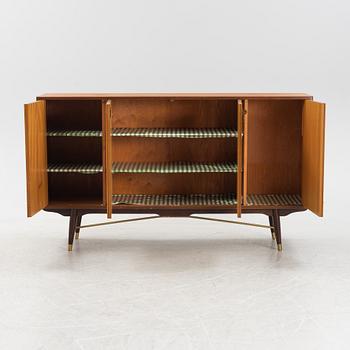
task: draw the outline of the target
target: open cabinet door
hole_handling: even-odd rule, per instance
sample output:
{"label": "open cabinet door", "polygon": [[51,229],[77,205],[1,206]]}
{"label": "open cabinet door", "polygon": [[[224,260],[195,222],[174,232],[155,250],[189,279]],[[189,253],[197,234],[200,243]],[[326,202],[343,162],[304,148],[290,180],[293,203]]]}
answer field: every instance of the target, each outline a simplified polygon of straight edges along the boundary
{"label": "open cabinet door", "polygon": [[302,119],[302,186],[301,190],[302,194],[302,203],[304,207],[310,210],[319,216],[323,216],[323,197],[324,175],[324,150],[325,128],[325,104],[312,101],[305,101],[304,103]]}
{"label": "open cabinet door", "polygon": [[104,203],[106,207],[107,213],[107,218],[112,218],[112,125],[112,108],[111,101],[109,100],[106,102],[103,101],[102,105],[103,127],[103,173],[103,185]]}
{"label": "open cabinet door", "polygon": [[24,105],[25,123],[25,136],[26,158],[26,170],[27,192],[27,216],[30,217],[32,216],[48,205],[48,187],[47,164],[46,122],[46,108],[45,101],[39,101]]}

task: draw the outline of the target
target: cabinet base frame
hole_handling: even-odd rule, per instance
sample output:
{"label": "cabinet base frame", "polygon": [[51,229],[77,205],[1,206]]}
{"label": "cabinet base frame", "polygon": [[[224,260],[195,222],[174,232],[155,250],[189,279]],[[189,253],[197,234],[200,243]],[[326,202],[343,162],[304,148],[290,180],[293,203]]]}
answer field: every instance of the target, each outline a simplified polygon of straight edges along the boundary
{"label": "cabinet base frame", "polygon": [[226,220],[214,218],[201,217],[193,214],[222,214],[235,213],[234,209],[223,210],[207,209],[203,210],[173,209],[159,209],[155,210],[151,208],[142,209],[135,211],[114,209],[113,212],[121,214],[157,214],[152,216],[114,221],[108,221],[100,223],[85,225],[81,225],[82,216],[89,214],[106,213],[106,209],[45,209],[45,211],[51,212],[55,212],[61,215],[70,217],[68,236],[68,251],[72,251],[73,247],[74,237],[79,240],[80,229],[99,226],[137,221],[154,219],[164,217],[186,217],[195,219],[250,226],[268,229],[270,229],[272,238],[276,242],[277,250],[282,252],[282,242],[280,218],[281,216],[285,216],[295,212],[305,211],[305,208],[297,207],[292,209],[256,209],[242,208],[242,214],[263,214],[268,216],[269,220],[269,225],[264,225],[246,222]]}

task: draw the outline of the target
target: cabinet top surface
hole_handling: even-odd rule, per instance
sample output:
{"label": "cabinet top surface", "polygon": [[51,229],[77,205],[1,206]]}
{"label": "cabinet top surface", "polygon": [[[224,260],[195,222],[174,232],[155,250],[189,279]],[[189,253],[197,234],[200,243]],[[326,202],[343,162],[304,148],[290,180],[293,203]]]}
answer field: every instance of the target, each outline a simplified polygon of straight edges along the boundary
{"label": "cabinet top surface", "polygon": [[145,99],[149,98],[182,99],[236,99],[240,98],[245,99],[300,99],[305,100],[312,99],[311,95],[303,93],[47,93],[37,97],[38,100],[53,99],[53,100],[62,99],[97,99],[120,98],[136,98]]}

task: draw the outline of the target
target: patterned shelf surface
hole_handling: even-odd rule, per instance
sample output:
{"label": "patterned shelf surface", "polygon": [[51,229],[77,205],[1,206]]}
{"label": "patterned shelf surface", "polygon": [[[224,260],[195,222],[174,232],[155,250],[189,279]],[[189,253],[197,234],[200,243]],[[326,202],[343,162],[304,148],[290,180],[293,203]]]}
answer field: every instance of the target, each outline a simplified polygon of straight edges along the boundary
{"label": "patterned shelf surface", "polygon": [[51,136],[76,137],[102,137],[102,131],[96,130],[50,130],[47,132],[47,136]]}
{"label": "patterned shelf surface", "polygon": [[[177,129],[155,128],[114,128],[112,131],[112,136],[119,137],[137,137],[160,138],[230,138],[237,137],[237,131],[229,129],[219,128],[209,128],[187,129]],[[47,136],[56,136],[79,137],[102,137],[102,131],[96,130],[51,130],[47,132]]]}
{"label": "patterned shelf surface", "polygon": [[113,205],[120,205],[124,204],[137,205],[162,206],[183,206],[220,205],[236,205],[236,200],[233,193],[226,194],[177,194],[149,195],[137,194],[133,195],[129,194],[117,194],[113,195]]}
{"label": "patterned shelf surface", "polygon": [[230,172],[234,173],[237,172],[237,164],[228,162],[224,163],[207,163],[185,162],[170,162],[168,163],[113,163],[112,168],[112,173],[179,173],[217,173],[215,172],[224,173]]}
{"label": "patterned shelf surface", "polygon": [[214,128],[180,129],[152,128],[121,128],[117,129],[112,129],[112,136],[120,136],[124,137],[129,136],[141,137],[166,138],[222,138],[237,137],[237,133],[235,130],[219,128]]}
{"label": "patterned shelf surface", "polygon": [[[174,162],[170,163],[113,163],[112,168],[112,174],[119,173],[202,173],[231,172],[233,173],[237,171],[237,166],[233,163],[206,163],[184,162]],[[48,168],[48,172],[63,173],[77,173],[92,174],[99,173],[103,171],[102,165],[82,163],[81,164],[59,163],[55,163],[53,164],[49,164]]]}
{"label": "patterned shelf surface", "polygon": [[300,195],[282,194],[260,194],[258,195],[248,195],[247,198],[247,205],[250,206],[302,206],[302,203]]}
{"label": "patterned shelf surface", "polygon": [[103,169],[102,165],[91,164],[83,163],[79,164],[61,163],[56,163],[52,164],[49,164],[47,172],[58,173],[75,173],[92,174],[101,173]]}

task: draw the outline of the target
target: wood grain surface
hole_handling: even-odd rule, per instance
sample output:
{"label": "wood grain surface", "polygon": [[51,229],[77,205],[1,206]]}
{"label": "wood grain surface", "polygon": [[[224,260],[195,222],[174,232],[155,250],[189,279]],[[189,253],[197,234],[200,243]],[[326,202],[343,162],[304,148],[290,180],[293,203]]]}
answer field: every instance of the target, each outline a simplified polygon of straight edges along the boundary
{"label": "wood grain surface", "polygon": [[237,181],[236,185],[237,187],[236,191],[237,209],[237,217],[241,217],[242,199],[242,182],[243,150],[243,142],[242,138],[243,126],[243,104],[241,100],[238,100],[237,111],[237,131],[238,135],[237,140]]}
{"label": "wood grain surface", "polygon": [[301,187],[302,191],[302,202],[304,207],[309,209],[317,215],[319,216],[323,216],[323,198],[324,176],[324,156],[325,134],[325,104],[312,101],[305,101],[303,110],[302,129],[302,183]]}
{"label": "wood grain surface", "polygon": [[47,163],[46,123],[45,101],[39,101],[33,103],[25,104],[24,108],[25,118],[25,134],[26,156],[26,168],[27,190],[27,216],[30,217],[48,205],[48,188]]}
{"label": "wood grain surface", "polygon": [[312,99],[312,96],[304,93],[248,93],[242,92],[233,93],[229,92],[225,93],[200,93],[202,92],[194,93],[191,92],[187,93],[176,93],[172,92],[158,93],[110,93],[48,93],[38,96],[37,99],[69,100],[70,99],[76,100],[91,99],[110,99],[117,98],[148,99],[202,99],[206,100],[233,99],[289,99]]}
{"label": "wood grain surface", "polygon": [[293,100],[272,101],[270,100],[249,100],[249,125],[248,130],[249,136],[248,141],[247,178],[248,194],[301,194],[301,145],[302,141],[301,132],[303,101]]}

